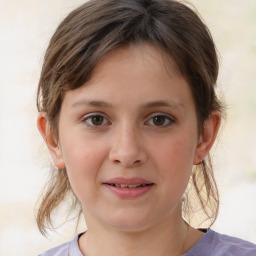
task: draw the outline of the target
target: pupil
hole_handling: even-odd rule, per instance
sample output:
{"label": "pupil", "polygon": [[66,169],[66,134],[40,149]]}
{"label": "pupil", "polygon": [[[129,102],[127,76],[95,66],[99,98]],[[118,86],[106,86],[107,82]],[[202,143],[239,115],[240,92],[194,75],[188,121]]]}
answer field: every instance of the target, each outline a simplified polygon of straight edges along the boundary
{"label": "pupil", "polygon": [[164,124],[165,122],[165,117],[163,116],[157,116],[153,118],[153,122],[156,126],[160,126]]}
{"label": "pupil", "polygon": [[92,119],[92,123],[95,125],[101,125],[103,121],[103,117],[101,116],[93,116]]}

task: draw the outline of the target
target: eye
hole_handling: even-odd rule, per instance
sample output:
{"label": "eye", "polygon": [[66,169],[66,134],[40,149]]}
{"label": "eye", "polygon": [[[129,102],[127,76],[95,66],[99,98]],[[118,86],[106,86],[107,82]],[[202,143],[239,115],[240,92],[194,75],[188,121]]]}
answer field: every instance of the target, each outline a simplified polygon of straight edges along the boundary
{"label": "eye", "polygon": [[107,119],[103,116],[99,114],[91,114],[93,115],[85,116],[85,118],[83,118],[82,122],[86,123],[87,126],[95,127],[96,126],[101,126],[105,125],[109,123]]}
{"label": "eye", "polygon": [[169,115],[161,114],[157,114],[150,118],[148,122],[146,123],[149,125],[155,126],[158,127],[166,127],[172,124],[173,122],[174,124],[174,118],[170,117]]}

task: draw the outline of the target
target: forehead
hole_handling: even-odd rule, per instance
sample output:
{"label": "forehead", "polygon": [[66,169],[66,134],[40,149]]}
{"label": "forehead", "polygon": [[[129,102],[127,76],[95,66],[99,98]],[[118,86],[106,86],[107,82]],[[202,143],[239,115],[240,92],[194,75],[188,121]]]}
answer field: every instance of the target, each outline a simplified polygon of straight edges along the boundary
{"label": "forehead", "polygon": [[70,104],[80,105],[73,102],[86,101],[102,102],[107,101],[113,105],[124,106],[130,106],[132,101],[136,105],[144,105],[150,102],[163,101],[176,103],[176,105],[193,104],[190,89],[185,79],[178,73],[176,63],[163,51],[149,44],[141,44],[137,45],[132,45],[114,50],[101,59],[95,68],[89,81],[79,88],[68,92],[64,99],[63,103],[68,100]]}
{"label": "forehead", "polygon": [[[178,67],[173,59],[167,51],[159,47],[157,47],[150,43],[142,42],[143,43],[131,44],[127,46],[120,47],[111,51],[107,54],[101,58],[101,59],[94,69],[92,73],[92,77],[96,77],[94,75],[98,73],[98,71],[107,66],[110,68],[117,63],[121,65],[129,65],[131,61],[134,65],[141,66],[146,66],[149,70],[151,67],[154,71],[158,71],[160,69],[168,74],[172,77],[181,75],[179,71]],[[132,72],[132,70],[126,69],[127,73]]]}

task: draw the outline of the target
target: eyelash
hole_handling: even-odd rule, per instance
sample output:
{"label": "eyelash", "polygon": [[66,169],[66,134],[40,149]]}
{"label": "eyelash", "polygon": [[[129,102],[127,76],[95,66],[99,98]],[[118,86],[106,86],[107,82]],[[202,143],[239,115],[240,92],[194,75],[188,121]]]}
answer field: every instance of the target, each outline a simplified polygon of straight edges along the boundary
{"label": "eyelash", "polygon": [[[108,123],[109,123],[109,122],[105,116],[99,113],[94,113],[86,116],[82,119],[82,123],[85,123],[86,125],[86,126],[94,128],[98,128],[107,124]],[[92,123],[92,118],[95,118],[93,117],[98,117],[103,118],[103,119],[106,123],[106,124],[102,124],[96,125]],[[90,120],[91,124],[87,122],[89,121],[87,120]]]}
{"label": "eyelash", "polygon": [[[145,124],[148,124],[154,127],[163,128],[164,128],[168,127],[174,123],[175,123],[175,119],[167,114],[158,113],[153,115],[150,118]],[[107,125],[110,123],[105,116],[99,113],[94,113],[86,116],[82,119],[82,123],[85,123],[86,125],[86,126],[94,128],[99,128],[103,126]],[[151,120],[154,122],[153,119],[158,117],[159,119],[159,117],[164,118],[164,125],[159,125],[149,124]],[[103,122],[103,124],[96,125],[92,123],[92,118],[96,118],[94,117],[98,117],[102,118]],[[167,124],[166,122],[167,120]]]}
{"label": "eyelash", "polygon": [[[158,117],[164,118],[164,125],[152,125],[152,126],[160,128],[165,128],[171,126],[174,122],[175,124],[175,119],[171,116],[166,114],[159,113],[152,115],[149,120],[150,121],[145,122],[148,123],[152,120],[154,122],[153,120],[155,120],[153,119],[157,117],[160,118]],[[165,122],[167,121],[168,123]]]}

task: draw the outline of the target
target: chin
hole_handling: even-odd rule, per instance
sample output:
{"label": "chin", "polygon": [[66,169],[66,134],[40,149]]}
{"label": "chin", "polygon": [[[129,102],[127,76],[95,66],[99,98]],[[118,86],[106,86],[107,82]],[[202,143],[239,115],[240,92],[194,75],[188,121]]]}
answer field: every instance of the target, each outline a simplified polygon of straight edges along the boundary
{"label": "chin", "polygon": [[111,220],[109,220],[109,224],[107,224],[116,230],[118,230],[124,232],[140,232],[145,230],[149,228],[153,225],[154,225],[152,220],[149,220],[145,215],[137,213],[138,214],[130,214],[127,212],[124,214],[111,216]]}

